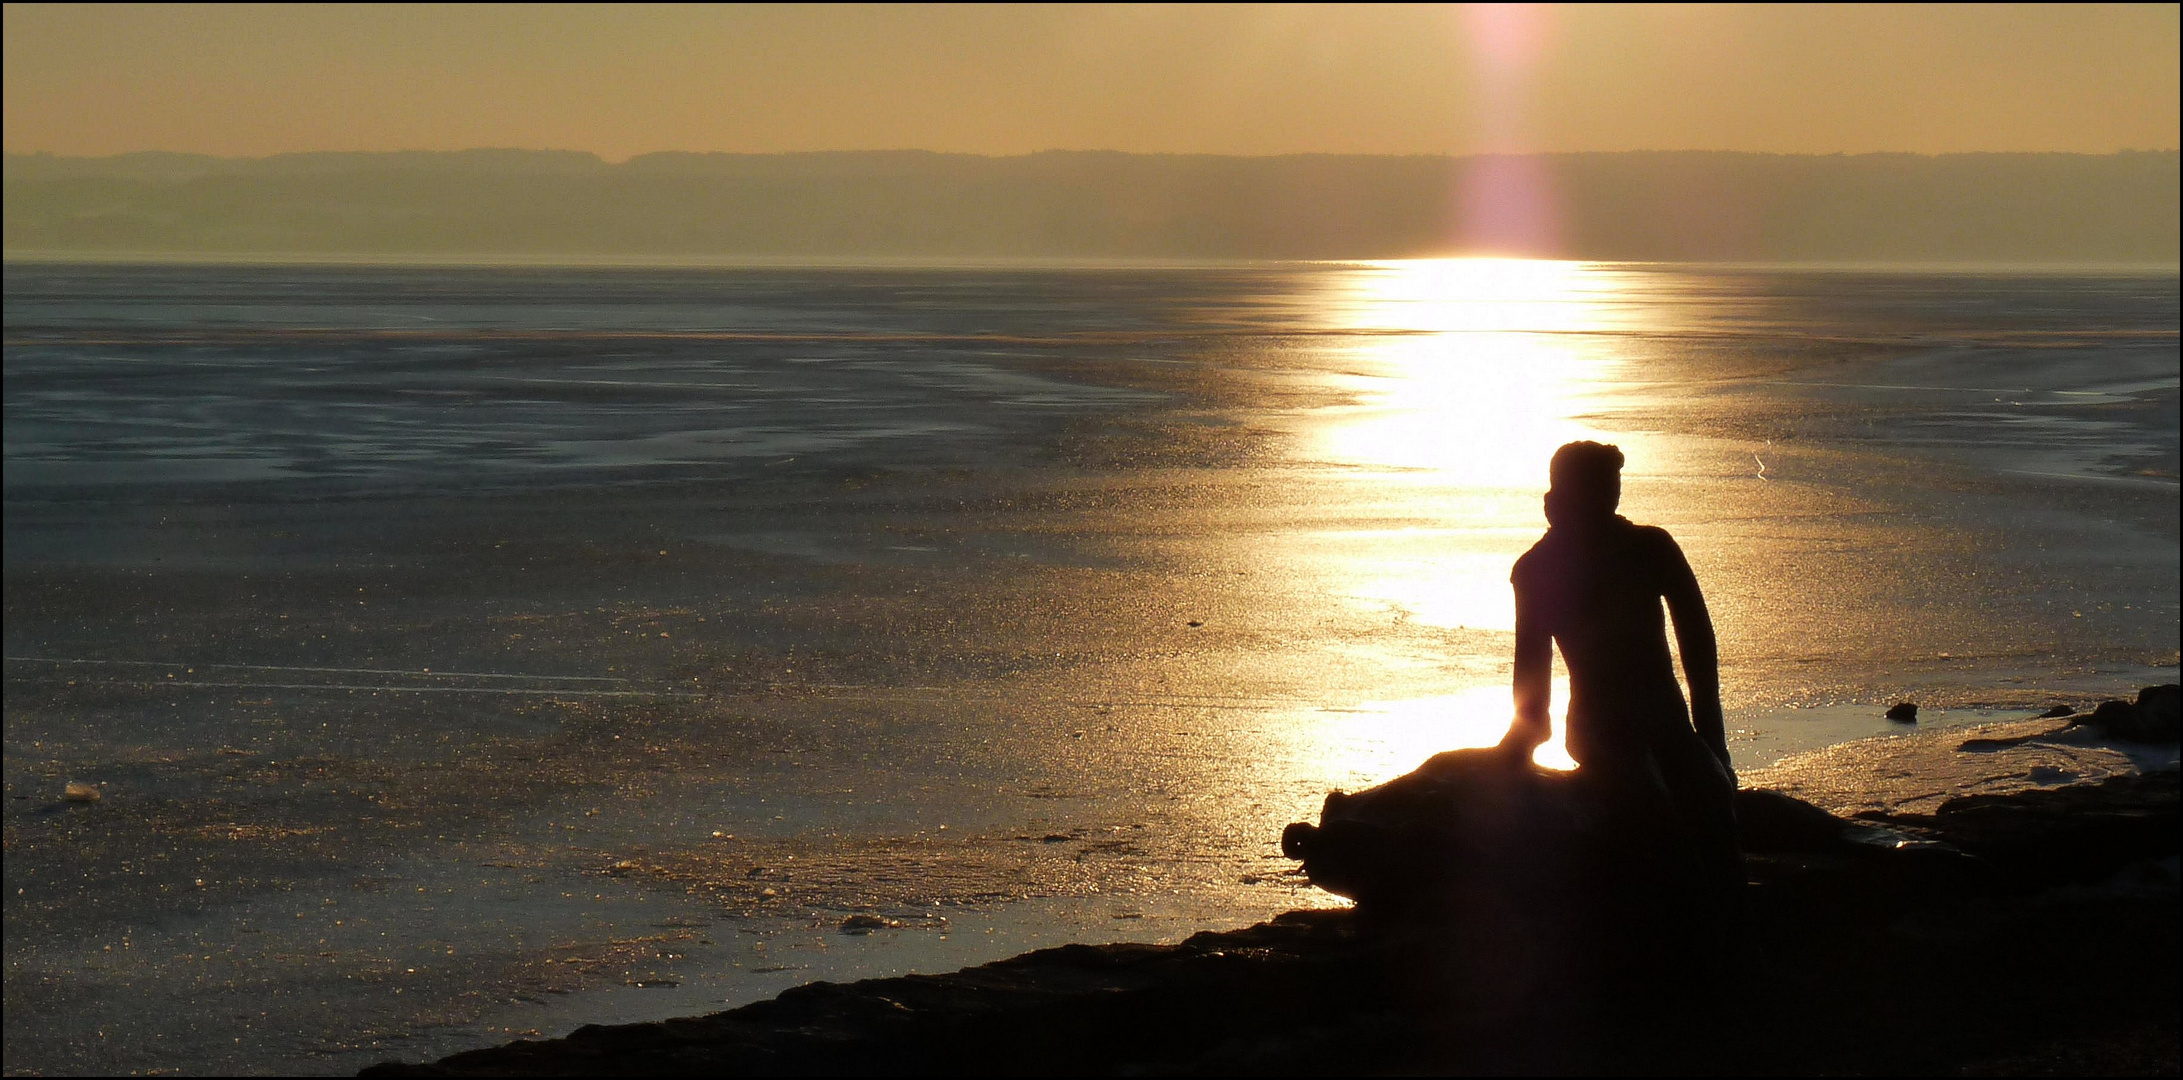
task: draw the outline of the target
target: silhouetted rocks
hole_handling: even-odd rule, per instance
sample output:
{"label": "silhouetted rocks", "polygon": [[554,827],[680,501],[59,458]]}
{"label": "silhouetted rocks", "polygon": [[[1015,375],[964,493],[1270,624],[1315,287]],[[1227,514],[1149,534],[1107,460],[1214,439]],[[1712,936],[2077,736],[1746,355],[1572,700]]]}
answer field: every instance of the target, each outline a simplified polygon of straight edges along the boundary
{"label": "silhouetted rocks", "polygon": [[1359,793],[1333,792],[1326,797],[1319,824],[1293,823],[1282,836],[1283,853],[1300,861],[1314,885],[1375,911],[1452,904],[1465,892],[1483,889],[1523,896],[1568,887],[1578,867],[1571,861],[1598,814],[1569,775],[1539,768],[1527,761],[1512,761],[1495,750],[1461,750],[1438,754],[1407,775]]}
{"label": "silhouetted rocks", "polygon": [[1888,709],[1884,714],[1886,719],[1899,722],[1912,723],[1916,721],[1918,716],[1918,707],[1914,702],[1904,701],[1896,704]]}
{"label": "silhouetted rocks", "polygon": [[2135,705],[2131,702],[2115,699],[2099,703],[2085,722],[2099,728],[2110,737],[2121,738],[2134,738],[2138,726]]}
{"label": "silhouetted rocks", "polygon": [[1380,943],[1363,938],[1347,911],[1294,912],[1241,931],[1199,934],[1178,945],[1062,946],[947,974],[805,985],[765,1001],[708,1016],[655,1023],[581,1027],[566,1038],[476,1051],[424,1066],[380,1065],[363,1076],[727,1074],[868,1075],[1165,1071],[1197,1062],[1244,1071],[1265,1071],[1275,1059],[1331,1071],[1341,1058],[1317,1054],[1319,1046],[1346,1053],[1350,1040],[1395,1009],[1396,992],[1373,979]]}
{"label": "silhouetted rocks", "polygon": [[1741,847],[1748,852],[1831,851],[1841,849],[1849,823],[1819,807],[1777,791],[1746,788],[1737,793],[1736,809]]}
{"label": "silhouetted rocks", "polygon": [[2178,815],[2178,772],[2169,771],[2111,777],[2102,782],[2024,791],[2006,795],[1971,795],[1945,801],[1931,814],[1868,815],[1872,820],[1935,838],[1993,866],[2013,886],[2035,888],[2096,881],[2135,861],[2178,855],[2183,822]]}
{"label": "silhouetted rocks", "polygon": [[2183,687],[2176,684],[2163,684],[2142,689],[2135,703],[2141,737],[2149,741],[2178,741],[2183,738]]}
{"label": "silhouetted rocks", "polygon": [[2077,711],[2075,707],[2065,704],[2057,704],[2041,714],[2040,718],[2050,719],[2067,717],[2075,715]]}
{"label": "silhouetted rocks", "polygon": [[[2176,1072],[2179,1015],[2176,772],[2165,771],[2055,789],[1949,799],[1933,813],[1846,820],[1778,792],[1747,790],[1737,796],[1749,881],[1731,939],[1738,960],[1678,977],[1676,966],[1602,971],[1522,904],[1295,912],[1240,931],[1198,934],[1177,945],[1064,946],[947,974],[808,985],[736,1010],[657,1023],[583,1027],[564,1039],[520,1042],[416,1066],[378,1065],[364,1075],[913,1074],[1580,1073],[2111,1074]],[[1386,886],[1389,837],[1360,831],[1368,819],[1475,801],[1454,793],[1467,784],[1532,809],[1564,798],[1563,778],[1500,768],[1474,754],[1441,757],[1377,793],[1330,798],[1326,819],[1284,837],[1312,864],[1367,893]],[[1418,863],[1465,853],[1502,861],[1515,851],[1479,837],[1503,811],[1472,806],[1451,823],[1406,825]],[[1420,867],[1412,880],[1474,898],[1491,895],[1483,864],[1461,871]],[[1915,1021],[1873,1024],[1871,1002],[1916,1000]],[[1524,878],[1518,892],[1551,898],[1547,878]],[[1583,823],[1549,812],[1548,833]],[[1340,846],[1373,852],[1345,863]]]}
{"label": "silhouetted rocks", "polygon": [[2111,700],[2100,703],[2090,715],[2080,722],[2094,725],[2111,738],[2140,742],[2173,742],[2183,738],[2183,688],[2174,683],[2142,688],[2135,701]]}

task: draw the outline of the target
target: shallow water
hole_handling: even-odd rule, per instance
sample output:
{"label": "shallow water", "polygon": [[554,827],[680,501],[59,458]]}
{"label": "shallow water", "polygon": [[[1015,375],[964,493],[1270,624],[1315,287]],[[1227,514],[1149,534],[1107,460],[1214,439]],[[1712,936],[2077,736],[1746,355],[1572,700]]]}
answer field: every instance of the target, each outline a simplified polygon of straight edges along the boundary
{"label": "shallow water", "polygon": [[[6,291],[6,1024],[9,1071],[342,1071],[601,1020],[690,1013],[812,979],[952,967],[1068,940],[1168,939],[1317,902],[1275,850],[1280,825],[1310,815],[1327,789],[1379,782],[1437,750],[1496,739],[1507,718],[1508,564],[1537,536],[1546,454],[1568,437],[1610,438],[1631,454],[1626,512],[1681,539],[1715,609],[1738,767],[1891,730],[1880,709],[1913,697],[1932,727],[2025,713],[2176,677],[2178,296],[2175,275],[1909,274],[1469,262],[1088,270],[720,270],[8,267]],[[103,785],[95,806],[57,802],[71,778]],[[855,911],[902,924],[864,936],[837,929]]]}

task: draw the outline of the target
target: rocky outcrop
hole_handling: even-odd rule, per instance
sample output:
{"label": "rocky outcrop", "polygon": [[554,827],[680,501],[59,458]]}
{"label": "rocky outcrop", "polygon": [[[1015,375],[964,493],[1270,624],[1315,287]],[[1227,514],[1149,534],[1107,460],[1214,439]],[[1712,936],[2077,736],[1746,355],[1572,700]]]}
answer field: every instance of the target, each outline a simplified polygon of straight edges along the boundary
{"label": "rocky outcrop", "polygon": [[[749,1074],[1476,1072],[1899,1073],[1985,1074],[2174,1073],[2178,1062],[2177,775],[2172,771],[2049,790],[1947,800],[1934,813],[1846,820],[1777,792],[1743,791],[1738,802],[1751,882],[1729,938],[1731,962],[1682,980],[1664,968],[1602,973],[1577,963],[1520,910],[1466,909],[1467,918],[1370,919],[1350,910],[1294,912],[1265,924],[1168,945],[1063,946],[949,974],[809,985],[737,1010],[659,1023],[581,1028],[564,1039],[516,1043],[421,1065],[378,1065],[365,1074],[381,1076]],[[1476,763],[1456,760],[1396,791],[1419,807],[1447,794]],[[1471,779],[1511,785],[1509,798],[1555,800],[1554,779],[1521,774]],[[1475,849],[1483,817],[1433,833],[1448,851]],[[1873,1009],[1915,1001],[1915,1015],[1872,1024]]]}
{"label": "rocky outcrop", "polygon": [[727,1074],[884,1075],[959,1073],[1098,1073],[1188,1062],[1245,1061],[1268,1030],[1291,1030],[1290,1048],[1312,1043],[1315,1030],[1332,1043],[1362,1018],[1391,1008],[1391,992],[1370,979],[1377,943],[1364,940],[1346,911],[1293,912],[1266,924],[1224,934],[1202,933],[1178,945],[1063,946],[948,974],[806,985],[766,1001],[709,1016],[635,1025],[587,1026],[562,1039],[470,1052],[426,1066],[381,1065],[364,1071],[367,1076]]}
{"label": "rocky outcrop", "polygon": [[1479,889],[1521,898],[1569,890],[1578,868],[1575,853],[1597,827],[1599,815],[1569,774],[1550,771],[1490,750],[1459,750],[1436,755],[1411,773],[1362,792],[1330,792],[1324,803],[1319,824],[1293,823],[1282,834],[1283,853],[1298,860],[1314,885],[1375,910],[1449,904]]}
{"label": "rocky outcrop", "polygon": [[2098,728],[2109,737],[2136,742],[2175,742],[2183,737],[2183,687],[2175,683],[2143,688],[2134,702],[2117,699],[2103,702],[2083,721]]}
{"label": "rocky outcrop", "polygon": [[2028,889],[2095,882],[2134,862],[2177,855],[2183,844],[2183,822],[2178,815],[2178,772],[2164,772],[2112,777],[2100,783],[2019,792],[2011,795],[1972,795],[1945,801],[1931,814],[1865,814],[1860,819],[1893,827],[1948,844],[1991,866],[2007,885]]}

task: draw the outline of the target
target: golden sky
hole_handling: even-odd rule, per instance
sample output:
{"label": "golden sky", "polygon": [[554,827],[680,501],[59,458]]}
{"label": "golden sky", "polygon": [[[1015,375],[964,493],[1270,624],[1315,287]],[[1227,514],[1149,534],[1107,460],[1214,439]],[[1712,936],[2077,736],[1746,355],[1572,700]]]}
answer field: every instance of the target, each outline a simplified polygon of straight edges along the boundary
{"label": "golden sky", "polygon": [[1053,148],[1240,154],[1710,149],[1817,153],[2176,149],[2180,121],[2177,5],[1456,6],[1452,7],[1180,6],[220,6],[7,4],[4,14],[4,141],[7,151],[91,155],[154,149],[246,156],[305,150],[456,149],[483,146],[590,150],[615,161],[648,150],[773,151],[909,148],[1007,155]]}

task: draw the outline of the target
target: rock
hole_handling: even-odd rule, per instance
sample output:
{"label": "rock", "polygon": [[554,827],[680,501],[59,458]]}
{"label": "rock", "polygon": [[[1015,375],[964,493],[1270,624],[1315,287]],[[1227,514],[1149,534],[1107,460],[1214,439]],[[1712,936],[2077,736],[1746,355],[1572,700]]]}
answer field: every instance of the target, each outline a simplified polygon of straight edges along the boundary
{"label": "rock", "polygon": [[2118,699],[2102,702],[2091,715],[2080,722],[2094,725],[2110,738],[2144,742],[2173,742],[2179,739],[2179,688],[2173,684],[2143,688],[2135,703]]}
{"label": "rock", "polygon": [[1819,807],[1781,792],[1760,788],[1748,788],[1737,791],[1735,805],[1740,845],[1746,852],[1825,851],[1835,849],[1844,842],[1844,830],[1848,823]]}
{"label": "rock", "polygon": [[[373,1065],[363,1076],[942,1075],[1534,1074],[2173,1075],[2178,994],[2175,920],[2176,772],[2168,771],[2049,790],[1949,800],[1940,813],[1895,821],[2021,868],[2025,876],[1977,877],[1926,872],[1934,848],[1912,844],[1856,854],[1753,855],[1737,926],[1759,963],[1740,966],[1709,1009],[1691,1011],[1647,968],[1643,983],[1603,987],[1582,967],[1573,982],[1552,977],[1555,935],[1523,933],[1524,917],[1422,927],[1371,919],[1361,910],[1299,910],[1242,930],[1202,933],[1176,944],[1065,945],[954,972],[803,986],[729,1011],[650,1023],[581,1027],[564,1039],[518,1041],[421,1064]],[[1452,769],[1337,798],[1330,828],[1390,799],[1415,808],[1479,763],[1457,759]],[[1747,790],[1736,797],[1752,828],[1785,824],[1789,843],[1821,840],[1827,825],[1797,800]],[[2058,868],[2110,882],[2120,870],[2149,880],[2145,890],[2049,889]],[[1919,1024],[1872,1024],[1874,1000],[1919,1000]],[[1584,986],[1615,991],[1586,1008]],[[1306,850],[1322,829],[1291,829]]]}
{"label": "rock", "polygon": [[1303,860],[1318,832],[1318,827],[1307,822],[1296,822],[1287,826],[1282,833],[1280,846],[1284,856],[1296,860]]}
{"label": "rock", "polygon": [[84,804],[97,803],[102,797],[102,793],[97,786],[84,782],[72,781],[66,784],[62,797],[63,802]]}
{"label": "rock", "polygon": [[2040,714],[2040,718],[2061,718],[2075,715],[2076,711],[2074,707],[2064,704],[2058,704]]}
{"label": "rock", "polygon": [[2143,740],[2173,742],[2183,738],[2183,687],[2176,684],[2165,684],[2142,688],[2135,703]]}
{"label": "rock", "polygon": [[1896,814],[1861,815],[1933,836],[1987,861],[2024,885],[2040,886],[2097,881],[2133,863],[2177,854],[2183,826],[2178,817],[2178,773],[2167,770],[2147,774],[2112,776],[2100,781],[2010,793],[1962,796],[1942,803],[1931,815]]}
{"label": "rock", "polygon": [[1892,721],[1911,723],[1917,721],[1918,705],[1908,701],[1902,701],[1888,709],[1885,714],[1885,718]]}
{"label": "rock", "polygon": [[1966,855],[1955,846],[1868,821],[1848,821],[1808,802],[1769,788],[1745,788],[1736,793],[1736,810],[1740,848],[1748,855],[1809,854],[1861,857],[1881,856],[1899,861],[1906,856],[1918,857],[1922,863],[1961,862]]}
{"label": "rock", "polygon": [[899,928],[901,924],[896,921],[869,914],[855,914],[845,918],[838,927],[842,933],[852,935],[866,934],[874,930]]}
{"label": "rock", "polygon": [[1303,861],[1305,874],[1321,889],[1356,900],[1360,908],[1402,909],[1435,905],[1453,893],[1482,882],[1516,893],[1568,876],[1570,859],[1582,845],[1588,810],[1570,775],[1546,770],[1489,749],[1444,752],[1396,780],[1353,794],[1336,791],[1326,797],[1319,824],[1294,823],[1282,833],[1283,853]]}
{"label": "rock", "polygon": [[2127,738],[2124,732],[2134,729],[2136,722],[2136,710],[2133,703],[2113,698],[2097,705],[2089,716],[2083,718],[2078,722],[2092,724],[2110,736]]}

